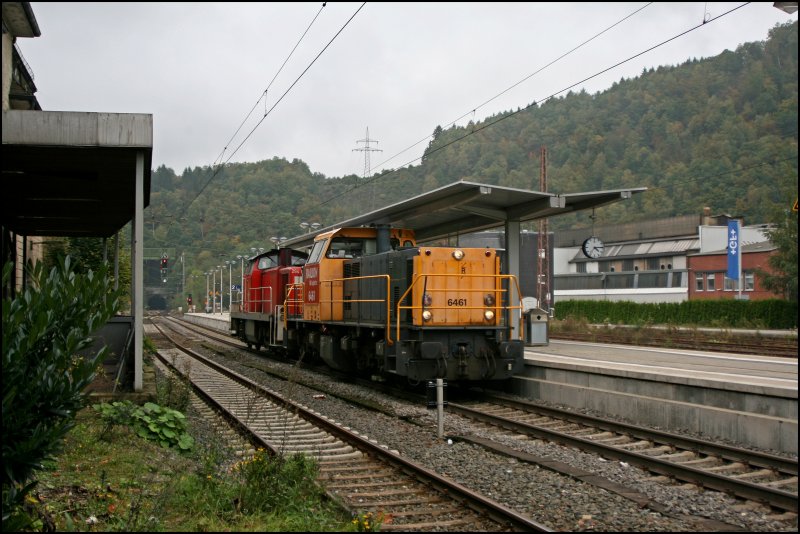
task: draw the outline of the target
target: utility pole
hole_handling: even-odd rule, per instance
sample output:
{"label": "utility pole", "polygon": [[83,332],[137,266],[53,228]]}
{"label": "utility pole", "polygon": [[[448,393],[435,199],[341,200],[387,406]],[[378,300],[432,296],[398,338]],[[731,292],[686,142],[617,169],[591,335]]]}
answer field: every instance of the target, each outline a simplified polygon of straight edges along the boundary
{"label": "utility pole", "polygon": [[[362,151],[365,155],[365,161],[363,178],[366,179],[371,176],[370,157],[370,152],[383,150],[369,147],[370,142],[378,143],[379,141],[369,138],[368,126],[366,129],[366,137],[361,140],[357,140],[357,143],[365,143],[365,147],[353,149],[353,151]],[[374,182],[371,185],[370,211],[374,209]]]}
{"label": "utility pole", "polygon": [[[537,304],[540,309],[545,310],[549,315],[550,307],[550,273],[548,225],[547,217],[539,219],[537,246],[538,247],[537,256]],[[546,164],[546,147],[542,146],[540,152],[540,192],[547,193]]]}

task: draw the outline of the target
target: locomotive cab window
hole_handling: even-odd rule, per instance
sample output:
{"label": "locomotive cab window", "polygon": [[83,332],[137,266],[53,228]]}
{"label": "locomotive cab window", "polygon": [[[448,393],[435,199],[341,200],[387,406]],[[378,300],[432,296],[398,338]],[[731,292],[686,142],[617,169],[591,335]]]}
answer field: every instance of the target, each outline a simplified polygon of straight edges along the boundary
{"label": "locomotive cab window", "polygon": [[302,266],[306,263],[307,259],[306,254],[298,252],[293,252],[291,259],[291,266]]}
{"label": "locomotive cab window", "polygon": [[362,238],[341,237],[333,239],[327,253],[327,258],[335,258],[344,259],[357,258],[365,255],[376,254],[376,239]]}
{"label": "locomotive cab window", "polygon": [[268,269],[277,266],[276,257],[272,256],[265,256],[260,258],[258,264],[258,269],[261,270]]}
{"label": "locomotive cab window", "polygon": [[308,259],[308,263],[318,263],[325,247],[329,239],[325,239],[316,242],[313,247]]}

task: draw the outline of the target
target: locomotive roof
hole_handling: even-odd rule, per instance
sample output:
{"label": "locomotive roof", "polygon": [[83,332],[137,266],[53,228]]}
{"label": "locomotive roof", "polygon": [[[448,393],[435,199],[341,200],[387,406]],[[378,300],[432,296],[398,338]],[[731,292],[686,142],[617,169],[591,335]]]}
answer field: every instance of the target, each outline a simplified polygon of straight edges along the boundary
{"label": "locomotive roof", "polygon": [[635,193],[643,192],[647,188],[637,188],[566,194],[555,194],[463,181],[459,181],[409,199],[327,227],[314,232],[291,238],[284,242],[282,246],[303,247],[312,245],[315,236],[343,227],[371,226],[377,224],[388,224],[392,226],[414,230],[418,242],[429,241],[457,234],[464,234],[502,226],[509,220],[521,222],[559,215],[600,206],[629,198]]}

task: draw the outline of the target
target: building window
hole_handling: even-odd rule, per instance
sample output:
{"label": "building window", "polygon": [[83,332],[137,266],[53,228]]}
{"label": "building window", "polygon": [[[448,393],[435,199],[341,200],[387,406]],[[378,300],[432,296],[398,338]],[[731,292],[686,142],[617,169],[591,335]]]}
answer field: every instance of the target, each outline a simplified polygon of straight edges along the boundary
{"label": "building window", "polygon": [[714,273],[707,273],[706,277],[707,279],[707,290],[710,291],[715,291],[715,286],[716,274]]}
{"label": "building window", "polygon": [[704,273],[698,272],[696,272],[695,275],[696,291],[704,291]]}
{"label": "building window", "polygon": [[646,263],[647,261],[647,267],[645,267],[649,270],[658,270],[659,268],[659,258],[647,258]]}
{"label": "building window", "polygon": [[724,281],[724,291],[734,291],[738,290],[738,281],[730,278],[726,275],[725,274]]}
{"label": "building window", "polygon": [[587,271],[586,264],[585,262],[581,262],[576,264],[576,272],[579,273],[586,273]]}
{"label": "building window", "polygon": [[744,290],[749,291],[754,291],[754,272],[744,272]]}
{"label": "building window", "polygon": [[622,261],[622,271],[633,271],[633,268],[634,264],[633,259],[626,259]]}

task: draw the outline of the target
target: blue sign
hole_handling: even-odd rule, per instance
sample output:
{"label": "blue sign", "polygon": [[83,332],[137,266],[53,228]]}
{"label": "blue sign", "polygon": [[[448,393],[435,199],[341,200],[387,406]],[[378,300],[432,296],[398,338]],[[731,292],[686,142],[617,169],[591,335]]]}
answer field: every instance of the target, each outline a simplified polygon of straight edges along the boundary
{"label": "blue sign", "polygon": [[739,220],[732,220],[728,222],[727,243],[727,257],[728,261],[727,272],[727,278],[734,280],[739,280],[740,262],[740,241]]}

